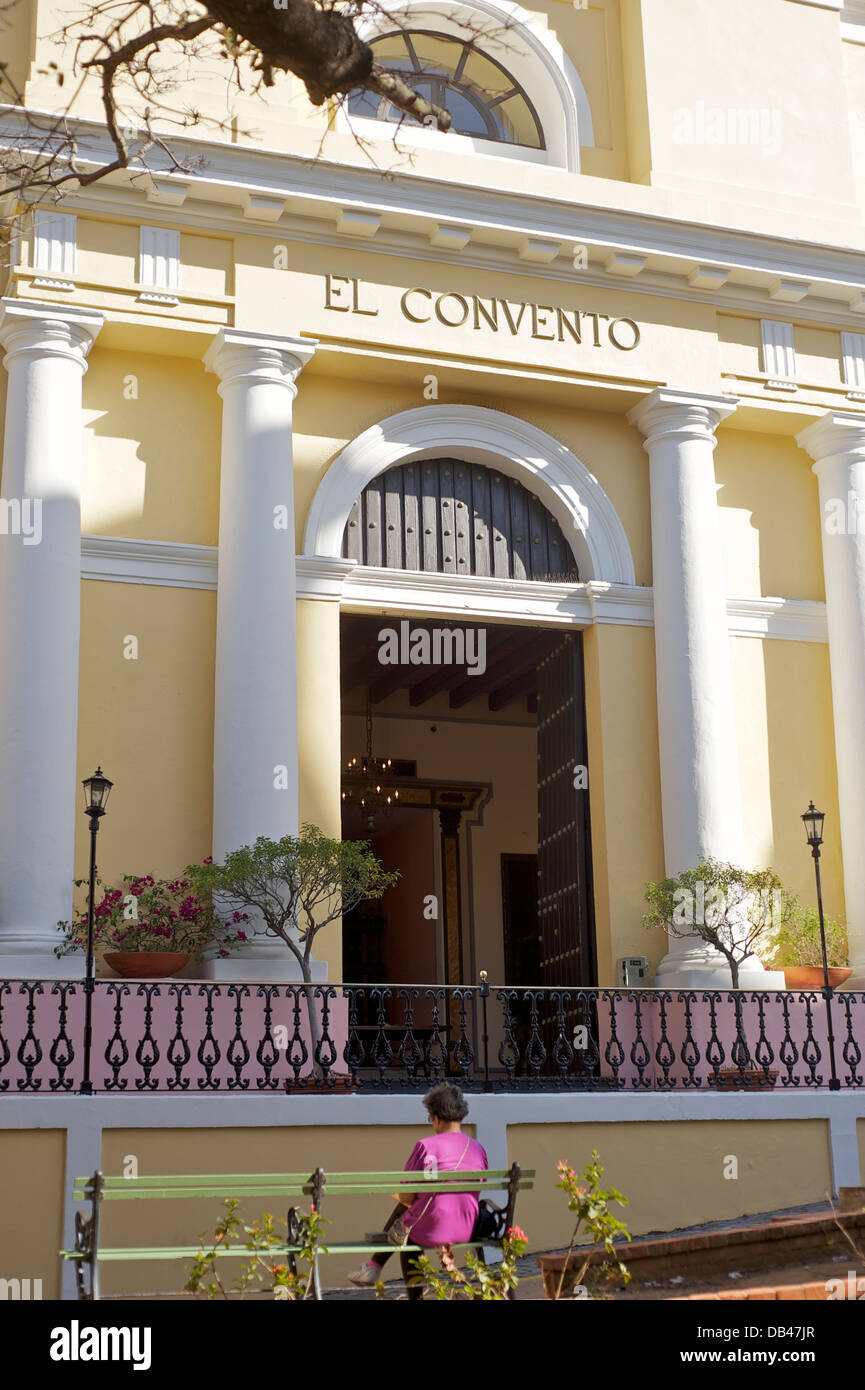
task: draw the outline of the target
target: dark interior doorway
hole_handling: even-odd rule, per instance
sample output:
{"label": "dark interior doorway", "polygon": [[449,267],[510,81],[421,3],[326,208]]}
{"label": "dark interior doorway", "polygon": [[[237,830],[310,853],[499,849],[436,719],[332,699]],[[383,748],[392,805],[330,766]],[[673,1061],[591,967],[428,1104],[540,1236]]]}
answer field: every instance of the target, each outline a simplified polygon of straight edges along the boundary
{"label": "dark interior doorway", "polygon": [[501,855],[503,920],[505,965],[505,984],[517,986],[533,985],[540,981],[540,941],[538,929],[538,858],[536,854],[506,854]]}
{"label": "dark interior doorway", "polygon": [[[348,839],[371,839],[378,858],[401,873],[400,883],[378,904],[367,904],[344,922],[344,978],[359,983],[472,984],[472,961],[484,966],[496,954],[503,984],[589,987],[596,983],[589,793],[575,785],[574,768],[588,763],[581,633],[524,625],[484,622],[485,669],[470,674],[460,661],[410,660],[402,649],[422,631],[467,629],[465,621],[344,614],[341,618],[341,678],[344,715],[356,721],[343,749],[343,836]],[[377,816],[372,835],[361,807],[351,804],[353,779],[346,758],[360,751],[360,718],[374,720],[374,752],[394,757],[380,781],[399,796]],[[499,840],[480,848],[469,836],[467,806],[448,811],[434,787],[468,787],[471,780],[487,799],[483,815]],[[508,786],[505,770],[513,761],[506,741],[512,728],[521,740],[520,783]],[[399,633],[399,660],[381,661],[384,630]],[[490,731],[500,730],[495,756],[474,752]],[[436,917],[426,916],[422,905],[431,893],[439,904]],[[404,733],[392,748],[388,743],[390,722]],[[476,952],[476,929],[485,934]],[[431,860],[433,835],[437,868]]]}

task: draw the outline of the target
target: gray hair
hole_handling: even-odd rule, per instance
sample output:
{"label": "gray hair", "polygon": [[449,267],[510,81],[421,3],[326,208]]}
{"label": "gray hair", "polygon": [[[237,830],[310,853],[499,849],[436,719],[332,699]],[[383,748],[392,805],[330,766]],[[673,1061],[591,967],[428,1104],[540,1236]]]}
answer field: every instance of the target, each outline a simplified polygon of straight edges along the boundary
{"label": "gray hair", "polygon": [[455,1085],[443,1082],[436,1085],[427,1092],[423,1099],[423,1103],[431,1118],[436,1118],[446,1123],[460,1122],[467,1116],[469,1108],[462,1091]]}

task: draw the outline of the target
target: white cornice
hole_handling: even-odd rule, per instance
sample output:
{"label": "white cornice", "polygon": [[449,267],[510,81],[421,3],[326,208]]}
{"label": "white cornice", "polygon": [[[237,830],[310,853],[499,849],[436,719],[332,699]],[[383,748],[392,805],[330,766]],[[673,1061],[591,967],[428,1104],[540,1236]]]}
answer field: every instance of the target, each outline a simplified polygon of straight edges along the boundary
{"label": "white cornice", "polygon": [[82,540],[82,578],[115,582],[190,588],[217,589],[217,547],[97,535],[83,535]]}
{"label": "white cornice", "polygon": [[[182,208],[171,209],[177,225],[203,225],[356,250],[357,238],[337,230],[347,210],[380,218],[380,229],[363,243],[365,251],[525,274],[519,248],[532,238],[561,243],[561,252],[548,266],[532,266],[532,273],[574,283],[622,287],[621,275],[604,267],[618,256],[643,257],[649,264],[628,279],[628,289],[762,312],[779,280],[795,279],[811,286],[808,294],[797,307],[797,318],[850,324],[865,305],[864,249],[767,235],[629,209],[618,209],[526,192],[473,186],[413,173],[383,174],[377,169],[186,137],[172,141],[177,157],[202,160],[204,165],[183,174],[188,193]],[[137,174],[138,186],[112,181],[69,196],[67,206],[135,216],[138,202],[146,201],[147,181]],[[97,122],[76,122],[81,162],[96,166],[109,160],[109,143]],[[281,200],[289,210],[263,228],[252,225],[244,213],[250,197]],[[441,221],[471,236],[465,248],[445,250],[433,240]],[[20,113],[0,107],[0,147],[17,132]],[[729,278],[718,290],[708,289],[695,272],[708,265]],[[572,249],[580,244],[589,248],[589,268],[575,270]],[[855,226],[855,210],[851,205],[849,227]],[[730,279],[742,272],[743,283]]]}
{"label": "white cornice", "polygon": [[727,598],[728,625],[731,636],[760,637],[797,641],[826,643],[828,639],[826,606],[823,602],[775,597]]}
{"label": "white cornice", "polygon": [[[522,582],[472,576],[464,578],[361,566],[352,561],[319,556],[297,556],[297,598],[337,602],[350,611],[394,610],[451,617],[475,616],[491,620],[585,627],[594,623],[646,627],[653,626],[653,595],[650,587],[591,581],[585,584]],[[91,535],[82,536],[82,578],[123,583],[216,590],[217,584],[217,547]],[[811,642],[827,642],[825,603],[796,599],[748,597],[727,599],[729,635]]]}

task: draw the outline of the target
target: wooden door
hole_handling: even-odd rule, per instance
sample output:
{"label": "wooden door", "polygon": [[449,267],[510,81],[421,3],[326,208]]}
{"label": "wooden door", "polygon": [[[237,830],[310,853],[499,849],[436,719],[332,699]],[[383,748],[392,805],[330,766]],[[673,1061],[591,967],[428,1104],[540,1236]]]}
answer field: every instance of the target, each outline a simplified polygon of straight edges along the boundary
{"label": "wooden door", "polygon": [[597,983],[592,880],[589,791],[575,787],[575,768],[588,767],[582,637],[580,633],[560,637],[538,667],[538,924],[540,943],[540,984],[555,986],[588,987]]}

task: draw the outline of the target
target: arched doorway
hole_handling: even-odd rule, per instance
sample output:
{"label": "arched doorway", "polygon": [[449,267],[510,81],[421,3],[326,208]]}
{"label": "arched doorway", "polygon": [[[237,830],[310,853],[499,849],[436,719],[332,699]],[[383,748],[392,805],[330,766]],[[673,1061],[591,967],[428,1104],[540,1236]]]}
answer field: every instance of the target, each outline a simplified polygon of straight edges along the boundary
{"label": "arched doorway", "polygon": [[[331,465],[313,500],[306,528],[305,553],[341,574],[342,767],[364,750],[365,715],[371,712],[376,733],[374,753],[402,768],[387,778],[392,792],[434,780],[487,787],[471,816],[461,815],[457,833],[461,947],[445,952],[443,914],[432,930],[424,916],[424,901],[445,896],[441,818],[425,829],[426,845],[405,846],[421,822],[403,804],[376,817],[376,839],[404,840],[400,853],[415,880],[408,897],[396,906],[382,903],[383,935],[401,943],[396,953],[379,952],[376,962],[386,981],[469,983],[483,967],[491,978],[519,984],[595,984],[589,795],[581,769],[587,767],[581,628],[567,613],[548,624],[535,616],[592,579],[633,584],[631,552],[616,511],[590,471],[554,438],[514,417],[477,407],[437,405],[386,419],[353,441]],[[537,924],[540,978],[509,980],[527,959],[525,913],[534,860],[538,867]],[[424,932],[425,975],[411,979],[405,945],[420,942]],[[356,839],[366,827],[349,807],[343,832]],[[438,933],[434,977],[427,933]],[[483,670],[478,659],[481,634],[485,645]]]}

